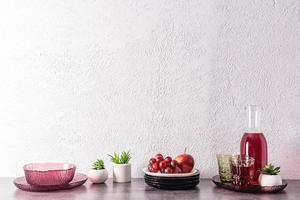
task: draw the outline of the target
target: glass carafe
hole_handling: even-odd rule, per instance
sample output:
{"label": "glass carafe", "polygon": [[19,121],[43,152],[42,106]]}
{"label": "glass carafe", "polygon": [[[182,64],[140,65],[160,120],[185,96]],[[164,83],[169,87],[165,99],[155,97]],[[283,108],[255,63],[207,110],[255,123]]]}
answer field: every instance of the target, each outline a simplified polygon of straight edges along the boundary
{"label": "glass carafe", "polygon": [[260,117],[262,109],[259,106],[255,105],[250,105],[245,109],[247,109],[248,123],[248,128],[244,134],[241,141],[240,146],[240,151],[241,155],[246,155],[255,158],[254,165],[255,172],[254,177],[254,184],[258,184],[258,179],[260,172],[261,169],[267,164],[268,158],[267,143],[263,133],[262,132],[260,128]]}

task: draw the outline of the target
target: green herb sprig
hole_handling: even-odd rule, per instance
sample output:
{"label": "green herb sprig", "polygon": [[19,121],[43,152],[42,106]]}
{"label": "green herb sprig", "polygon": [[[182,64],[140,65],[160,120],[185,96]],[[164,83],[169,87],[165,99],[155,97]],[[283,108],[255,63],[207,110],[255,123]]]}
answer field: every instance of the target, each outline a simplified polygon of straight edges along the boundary
{"label": "green herb sprig", "polygon": [[116,164],[128,164],[131,158],[131,156],[128,150],[127,152],[123,151],[121,154],[116,153],[116,151],[113,155],[109,155],[111,159],[112,162]]}
{"label": "green herb sprig", "polygon": [[105,169],[104,162],[103,160],[97,159],[93,164],[92,169],[97,170]]}
{"label": "green herb sprig", "polygon": [[270,164],[267,165],[263,168],[261,169],[261,173],[267,175],[278,175],[278,174],[280,171],[280,167],[274,167],[274,165]]}

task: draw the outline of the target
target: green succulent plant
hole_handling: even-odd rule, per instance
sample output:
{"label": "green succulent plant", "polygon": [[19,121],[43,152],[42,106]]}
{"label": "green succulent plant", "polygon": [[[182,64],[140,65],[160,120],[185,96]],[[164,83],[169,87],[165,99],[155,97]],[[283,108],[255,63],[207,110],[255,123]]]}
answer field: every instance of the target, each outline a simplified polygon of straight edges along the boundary
{"label": "green succulent plant", "polygon": [[270,164],[267,165],[263,168],[261,169],[261,173],[267,175],[278,175],[278,174],[280,171],[280,167],[274,167],[274,165]]}
{"label": "green succulent plant", "polygon": [[116,164],[128,164],[131,158],[131,156],[128,150],[127,152],[123,151],[121,154],[116,153],[116,151],[113,155],[109,155],[111,159],[112,162]]}
{"label": "green succulent plant", "polygon": [[92,169],[97,170],[105,169],[104,162],[103,160],[97,159],[93,164]]}

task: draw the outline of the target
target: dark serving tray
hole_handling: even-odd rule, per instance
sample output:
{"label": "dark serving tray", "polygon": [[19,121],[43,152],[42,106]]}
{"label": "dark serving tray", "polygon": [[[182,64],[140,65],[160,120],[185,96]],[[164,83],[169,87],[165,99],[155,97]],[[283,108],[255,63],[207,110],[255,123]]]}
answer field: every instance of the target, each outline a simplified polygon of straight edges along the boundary
{"label": "dark serving tray", "polygon": [[287,182],[283,180],[283,184],[282,185],[274,186],[265,186],[255,185],[244,188],[245,187],[236,186],[231,183],[225,183],[220,181],[219,175],[217,175],[213,177],[212,180],[216,185],[225,189],[226,189],[238,192],[255,193],[275,193],[279,192],[283,190],[287,187],[288,183]]}

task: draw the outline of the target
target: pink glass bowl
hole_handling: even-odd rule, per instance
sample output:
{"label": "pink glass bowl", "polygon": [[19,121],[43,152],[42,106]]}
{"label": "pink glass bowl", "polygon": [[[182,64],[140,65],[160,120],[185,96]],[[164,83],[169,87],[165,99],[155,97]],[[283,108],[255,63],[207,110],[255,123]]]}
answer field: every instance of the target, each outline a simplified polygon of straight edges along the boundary
{"label": "pink glass bowl", "polygon": [[31,185],[39,186],[62,185],[68,184],[73,178],[75,173],[76,167],[74,164],[62,163],[30,163],[32,164],[27,164],[23,167],[25,175],[26,181]]}

